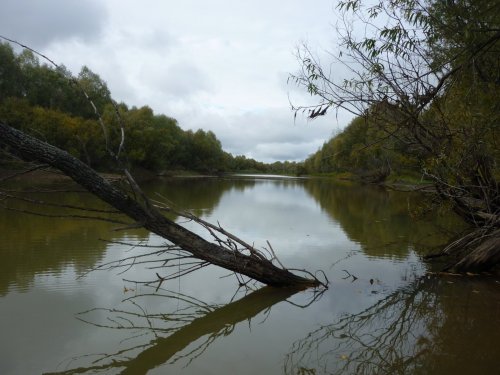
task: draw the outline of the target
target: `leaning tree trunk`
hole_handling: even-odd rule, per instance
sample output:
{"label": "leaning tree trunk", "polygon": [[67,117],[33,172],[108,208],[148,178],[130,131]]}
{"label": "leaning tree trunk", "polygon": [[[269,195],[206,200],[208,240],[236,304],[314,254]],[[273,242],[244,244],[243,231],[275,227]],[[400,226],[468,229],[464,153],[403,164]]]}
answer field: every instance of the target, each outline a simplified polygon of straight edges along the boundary
{"label": "leaning tree trunk", "polygon": [[235,251],[231,251],[208,241],[163,216],[158,210],[147,205],[141,205],[139,202],[112,185],[91,168],[68,153],[11,127],[0,121],[0,143],[11,148],[17,154],[25,160],[45,163],[61,171],[87,190],[126,215],[146,229],[172,242],[199,259],[249,277],[271,286],[282,287],[288,286],[305,287],[319,286],[321,283],[316,279],[305,278],[294,274],[285,269],[277,267],[270,261],[254,255],[248,255]]}

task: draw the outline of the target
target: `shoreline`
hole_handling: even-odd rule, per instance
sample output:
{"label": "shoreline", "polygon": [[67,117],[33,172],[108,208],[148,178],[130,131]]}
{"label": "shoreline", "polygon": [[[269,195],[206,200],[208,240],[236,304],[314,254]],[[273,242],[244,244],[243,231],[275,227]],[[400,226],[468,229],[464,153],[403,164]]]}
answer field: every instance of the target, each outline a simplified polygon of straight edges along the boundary
{"label": "shoreline", "polygon": [[[35,181],[42,184],[48,184],[62,182],[71,182],[71,178],[63,174],[59,171],[48,168],[38,170],[26,171],[30,168],[10,168],[0,167],[0,181],[21,182],[28,182]],[[403,192],[413,192],[417,191],[425,193],[432,193],[436,191],[431,183],[421,183],[417,184],[403,179],[397,179],[396,181],[371,183],[356,178],[344,176],[320,175],[306,175],[298,177],[293,177],[298,179],[317,178],[321,178],[333,180],[346,183],[365,184]],[[219,175],[215,174],[204,174],[193,171],[185,171],[181,170],[169,171],[165,171],[158,173],[143,169],[135,169],[130,171],[137,182],[144,182],[158,178],[185,178],[189,179],[206,178],[213,178],[236,177],[246,178],[256,177],[256,174],[249,174],[227,173]],[[99,172],[99,175],[109,181],[118,181],[126,177],[118,173],[104,172]],[[292,177],[290,176],[285,176],[269,175],[269,178]],[[259,174],[259,178],[266,178],[267,174]]]}
{"label": "shoreline", "polygon": [[[48,168],[29,171],[29,168],[4,168],[0,167],[0,181],[19,182],[28,182],[31,180],[41,183],[47,184],[61,182],[72,181],[72,179],[61,172],[60,171]],[[99,175],[107,180],[114,181],[124,178],[121,175],[112,173],[99,173]]]}

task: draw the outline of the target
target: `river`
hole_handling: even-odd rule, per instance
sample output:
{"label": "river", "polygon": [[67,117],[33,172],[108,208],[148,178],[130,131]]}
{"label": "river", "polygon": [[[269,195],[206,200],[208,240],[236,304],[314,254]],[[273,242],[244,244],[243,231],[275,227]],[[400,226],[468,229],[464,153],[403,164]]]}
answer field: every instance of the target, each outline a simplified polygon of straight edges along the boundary
{"label": "river", "polygon": [[[183,178],[155,180],[143,186],[150,195],[216,224],[258,247],[267,247],[268,240],[281,262],[290,268],[306,269],[330,280],[329,290],[293,293],[249,284],[252,290],[238,287],[238,280],[227,271],[209,266],[175,280],[149,286],[137,282],[154,280],[166,270],[146,264],[88,272],[98,265],[150,251],[141,245],[163,246],[163,240],[142,230],[115,230],[119,224],[77,219],[40,216],[0,209],[0,375],[24,375],[45,373],[166,374],[494,374],[500,369],[500,284],[497,278],[478,276],[433,276],[421,257],[438,248],[460,230],[460,222],[445,210],[424,214],[429,203],[423,195],[390,191],[375,187],[344,184],[324,179],[269,178],[258,176],[242,176],[231,178]],[[87,193],[40,193],[29,196],[68,205],[103,206]],[[37,214],[60,214],[60,209],[54,207],[35,208]],[[176,220],[205,236],[194,223],[172,216]],[[17,202],[11,208],[29,210],[28,203]]]}

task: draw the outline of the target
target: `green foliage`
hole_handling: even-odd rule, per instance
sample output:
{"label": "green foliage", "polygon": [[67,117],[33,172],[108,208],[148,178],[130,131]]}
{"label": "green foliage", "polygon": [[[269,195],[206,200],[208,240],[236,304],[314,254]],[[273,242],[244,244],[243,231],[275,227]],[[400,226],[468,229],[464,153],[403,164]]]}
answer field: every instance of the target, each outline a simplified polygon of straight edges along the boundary
{"label": "green foliage", "polygon": [[187,131],[185,134],[184,145],[187,157],[183,162],[191,167],[189,168],[192,169],[208,173],[213,173],[222,172],[225,168],[224,164],[225,156],[220,142],[216,137],[214,133],[210,131],[206,132],[200,129],[195,132],[191,131]]}
{"label": "green foliage", "polygon": [[318,151],[307,158],[304,165],[308,174],[334,174],[347,173],[359,177],[380,175],[379,177],[386,177],[391,173],[399,175],[406,174],[419,170],[419,160],[413,155],[394,137],[387,136],[387,124],[380,124],[381,118],[372,118],[368,115],[361,117],[356,117],[343,131],[324,143]]}
{"label": "green foliage", "polygon": [[97,121],[69,115],[60,111],[44,108],[40,106],[31,106],[27,99],[9,98],[0,104],[0,118],[13,126],[44,140],[45,141],[65,150],[84,161],[88,164],[93,166],[102,164],[105,157],[105,153],[102,145],[101,131]]}
{"label": "green foliage", "polygon": [[1,101],[11,96],[20,96],[22,93],[22,89],[19,84],[21,75],[22,75],[20,67],[16,60],[16,57],[11,46],[7,44],[0,44],[0,101]]}
{"label": "green foliage", "polygon": [[[102,170],[111,170],[116,166],[106,151],[106,138],[111,149],[117,150],[121,139],[121,126],[115,112],[119,112],[125,132],[125,141],[122,154],[130,165],[154,171],[175,170],[190,170],[211,174],[229,171],[257,171],[263,173],[268,172],[268,166],[243,156],[234,157],[223,151],[221,143],[213,132],[201,130],[193,131],[185,131],[180,128],[176,120],[168,116],[154,114],[152,109],[146,106],[139,108],[134,107],[130,109],[123,103],[114,106],[109,89],[104,81],[87,67],[83,67],[76,78],[63,66],[56,68],[40,63],[37,57],[30,51],[24,51],[17,55],[9,44],[0,44],[0,118],[13,126],[36,136],[69,152],[95,168]],[[97,119],[96,111],[86,96],[90,99],[100,114],[107,131],[106,137]]]}
{"label": "green foliage", "polygon": [[[499,62],[500,40],[500,2],[492,0],[418,1],[414,0],[372,1],[342,1],[337,5],[347,29],[340,29],[340,51],[336,62],[345,66],[352,73],[349,78],[341,80],[331,75],[332,69],[323,67],[306,46],[297,52],[303,69],[291,78],[319,100],[315,106],[299,107],[295,110],[309,110],[309,117],[313,118],[327,108],[342,108],[358,116],[342,133],[324,144],[320,150],[305,161],[308,172],[335,173],[347,172],[365,176],[387,177],[388,172],[398,175],[414,174],[418,171],[433,182],[441,198],[451,203],[457,213],[474,226],[486,225],[489,231],[498,227],[498,213],[500,209],[500,156],[498,140],[500,136],[500,75]],[[355,33],[356,26],[364,27],[364,33]]]}
{"label": "green foliage", "polygon": [[[90,103],[85,96],[83,90],[89,95],[99,111],[103,110],[105,104],[110,102],[111,96],[105,82],[96,74],[84,66],[76,79],[72,78],[71,73],[62,65],[55,69],[45,64],[41,65],[35,55],[29,51],[24,51],[14,59],[19,72],[17,76],[10,76],[16,86],[16,90],[5,91],[6,96],[21,97],[27,99],[31,105],[57,110],[75,116],[91,119],[95,118],[95,112]],[[6,48],[7,44],[1,44],[2,48]]]}

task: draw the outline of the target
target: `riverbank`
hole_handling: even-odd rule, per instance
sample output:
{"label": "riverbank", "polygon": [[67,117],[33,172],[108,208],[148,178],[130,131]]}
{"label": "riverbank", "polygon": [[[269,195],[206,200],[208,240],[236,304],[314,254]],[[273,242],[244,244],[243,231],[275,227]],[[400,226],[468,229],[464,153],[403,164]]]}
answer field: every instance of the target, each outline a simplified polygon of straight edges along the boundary
{"label": "riverbank", "polygon": [[[31,166],[27,164],[17,164],[14,166],[0,166],[0,181],[4,180],[19,181],[36,181],[39,183],[53,183],[65,181],[69,181],[71,179],[59,171],[51,168],[44,168],[33,170]],[[217,178],[237,175],[246,176],[262,176],[279,177],[275,174],[255,173],[240,172],[240,171],[211,174],[209,173],[202,173],[191,170],[169,170],[157,172],[141,168],[133,168],[129,171],[137,182],[143,182],[159,178]],[[122,174],[110,172],[100,172],[99,174],[108,180],[118,180],[125,177]],[[283,175],[283,177],[295,177],[297,176]]]}
{"label": "riverbank", "polygon": [[[329,173],[300,176],[300,178],[323,178],[335,180],[340,182],[372,185],[405,192],[418,191],[429,193],[435,192],[434,186],[430,181],[407,175],[392,175],[381,181],[373,181],[367,180],[353,173],[343,172],[345,173]],[[11,180],[9,181],[28,182],[36,181],[39,184],[48,184],[67,181],[71,179],[59,171],[51,168],[43,168],[34,170],[27,164],[17,164],[13,166],[0,166],[0,181]],[[132,168],[131,173],[138,183],[154,180],[159,177],[170,178],[217,178],[227,176],[237,175],[255,177],[256,173],[249,174],[238,172],[231,172],[216,174],[201,173],[193,170],[172,170],[157,172],[141,168]],[[99,174],[105,179],[113,181],[117,181],[125,177],[121,173],[101,172]],[[285,177],[298,177],[296,176],[259,173],[258,176]]]}
{"label": "riverbank", "polygon": [[[59,171],[51,168],[47,168],[32,170],[29,169],[31,168],[27,166],[23,168],[0,168],[0,181],[28,182],[35,181],[41,184],[48,184],[72,180],[70,178]],[[114,173],[99,173],[104,179],[115,181],[124,177]]]}
{"label": "riverbank", "polygon": [[427,193],[431,193],[435,192],[434,184],[430,181],[417,176],[407,175],[391,175],[381,181],[377,180],[374,181],[355,174],[350,172],[344,172],[340,173],[326,173],[310,175],[309,177],[326,178],[343,182],[347,182],[371,185],[384,187],[388,189],[406,192],[417,191],[421,191]]}

